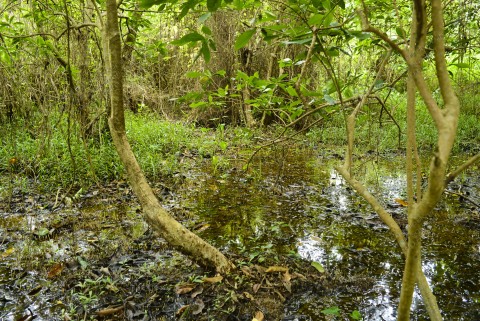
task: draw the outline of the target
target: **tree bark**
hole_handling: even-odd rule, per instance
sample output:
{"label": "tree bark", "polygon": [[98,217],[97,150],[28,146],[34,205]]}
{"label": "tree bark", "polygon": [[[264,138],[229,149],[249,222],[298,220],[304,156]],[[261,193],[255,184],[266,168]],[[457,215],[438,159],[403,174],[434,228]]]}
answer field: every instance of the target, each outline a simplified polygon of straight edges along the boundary
{"label": "tree bark", "polygon": [[220,273],[227,273],[233,269],[233,265],[221,252],[187,229],[177,221],[162,207],[148,183],[134,155],[126,136],[123,100],[123,79],[121,45],[120,33],[118,25],[116,0],[107,0],[106,4],[107,10],[107,21],[104,34],[105,51],[110,94],[111,113],[109,119],[109,126],[113,141],[120,158],[126,170],[130,184],[142,207],[147,222],[174,248],[187,255],[202,266],[213,267]]}

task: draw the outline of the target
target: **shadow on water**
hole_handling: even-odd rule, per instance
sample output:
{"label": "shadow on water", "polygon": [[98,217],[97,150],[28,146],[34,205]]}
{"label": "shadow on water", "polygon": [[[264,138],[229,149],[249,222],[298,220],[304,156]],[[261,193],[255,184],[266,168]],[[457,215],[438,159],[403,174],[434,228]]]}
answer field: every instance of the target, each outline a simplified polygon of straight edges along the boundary
{"label": "shadow on water", "polygon": [[[325,320],[324,308],[338,307],[345,319],[353,310],[359,310],[365,320],[395,320],[403,268],[403,260],[399,248],[388,230],[372,211],[345,183],[332,167],[332,161],[311,158],[296,154],[288,154],[285,159],[273,161],[274,166],[263,167],[262,179],[253,180],[240,173],[233,173],[226,179],[205,178],[202,184],[205,188],[191,195],[192,212],[198,213],[208,227],[201,235],[217,245],[245,255],[253,262],[261,262],[267,253],[295,254],[306,260],[320,263],[328,273],[343,284],[337,288],[314,290],[294,294],[285,304],[286,320]],[[443,203],[436,209],[434,217],[426,223],[424,238],[424,250],[423,265],[428,281],[432,286],[445,320],[480,320],[480,231],[478,223],[478,209],[463,200],[447,195]],[[393,157],[380,167],[374,160],[365,161],[358,166],[359,177],[369,185],[369,189],[382,199],[386,207],[405,231],[407,221],[405,208],[398,201],[405,198],[405,191],[402,159]],[[414,299],[412,320],[428,320],[427,314],[417,291]],[[478,177],[448,188],[462,188],[478,200],[479,194]],[[469,224],[471,216],[476,216],[476,224]]]}

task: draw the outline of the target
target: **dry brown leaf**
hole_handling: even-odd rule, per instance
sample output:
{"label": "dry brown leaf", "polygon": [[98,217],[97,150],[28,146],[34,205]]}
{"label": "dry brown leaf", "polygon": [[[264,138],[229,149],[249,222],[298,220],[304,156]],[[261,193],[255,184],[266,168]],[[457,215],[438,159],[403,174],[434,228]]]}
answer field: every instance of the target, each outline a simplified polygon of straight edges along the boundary
{"label": "dry brown leaf", "polygon": [[181,307],[177,310],[176,314],[177,316],[182,315],[185,311],[186,309],[190,307],[190,305],[186,305]]}
{"label": "dry brown leaf", "polygon": [[401,199],[397,198],[396,200],[395,198],[395,202],[399,204],[404,207],[408,207],[408,202],[405,201]]}
{"label": "dry brown leaf", "polygon": [[210,283],[217,283],[222,281],[223,279],[224,278],[220,275],[216,275],[218,276],[207,278],[209,277],[202,278],[203,282]]}
{"label": "dry brown leaf", "polygon": [[292,278],[288,271],[288,269],[283,276],[283,281],[286,282],[290,282],[290,281]]}
{"label": "dry brown leaf", "polygon": [[283,284],[287,291],[291,293],[291,283],[289,282],[283,282]]}
{"label": "dry brown leaf", "polygon": [[270,266],[270,268],[269,266],[265,272],[267,273],[280,272],[288,272],[288,268],[279,266]]}
{"label": "dry brown leaf", "polygon": [[243,266],[242,265],[241,270],[245,275],[250,277],[252,276],[252,272],[250,268],[247,266]]}
{"label": "dry brown leaf", "polygon": [[60,274],[63,270],[64,266],[63,263],[57,263],[52,266],[47,275],[47,278],[50,279],[54,278]]}
{"label": "dry brown leaf", "polygon": [[261,284],[254,284],[253,287],[253,292],[256,293],[257,293],[261,286]]}
{"label": "dry brown leaf", "polygon": [[257,311],[255,315],[255,316],[252,321],[263,321],[264,319],[264,315],[261,311]]}
{"label": "dry brown leaf", "polygon": [[180,295],[185,294],[190,292],[195,288],[190,286],[186,286],[184,287],[178,287],[176,290],[176,294]]}
{"label": "dry brown leaf", "polygon": [[106,316],[114,314],[123,310],[124,306],[122,305],[119,306],[106,308],[95,312],[98,316]]}

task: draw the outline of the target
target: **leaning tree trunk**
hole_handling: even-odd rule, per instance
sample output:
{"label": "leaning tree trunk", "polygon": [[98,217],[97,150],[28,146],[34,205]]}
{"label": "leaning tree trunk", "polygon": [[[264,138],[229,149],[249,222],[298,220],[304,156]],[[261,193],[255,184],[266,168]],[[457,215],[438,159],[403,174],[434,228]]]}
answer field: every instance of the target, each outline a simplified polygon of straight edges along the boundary
{"label": "leaning tree trunk", "polygon": [[233,268],[233,264],[221,253],[215,248],[187,229],[177,221],[163,208],[154,194],[143,173],[137,161],[126,136],[123,103],[123,84],[121,42],[118,24],[116,0],[107,0],[106,4],[107,10],[107,21],[104,34],[105,50],[107,66],[107,76],[109,83],[111,111],[109,119],[109,126],[113,141],[120,158],[126,170],[130,184],[142,207],[147,221],[153,229],[157,231],[168,243],[181,252],[187,255],[202,266],[215,267],[218,273],[227,273]]}

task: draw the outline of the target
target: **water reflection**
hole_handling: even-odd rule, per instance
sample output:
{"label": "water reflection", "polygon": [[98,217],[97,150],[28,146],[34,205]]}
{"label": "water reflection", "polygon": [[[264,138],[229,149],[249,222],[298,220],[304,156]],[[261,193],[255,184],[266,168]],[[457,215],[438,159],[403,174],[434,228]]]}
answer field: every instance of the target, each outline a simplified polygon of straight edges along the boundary
{"label": "water reflection", "polygon": [[[345,311],[360,310],[365,320],[395,320],[403,269],[403,259],[399,248],[389,231],[360,197],[347,187],[344,181],[332,166],[322,166],[333,169],[321,170],[318,163],[310,165],[300,156],[290,155],[288,171],[274,167],[263,167],[265,179],[255,182],[246,180],[240,175],[234,175],[214,189],[207,189],[195,196],[194,212],[201,213],[201,219],[213,226],[203,235],[219,246],[242,248],[245,253],[257,251],[267,244],[273,243],[277,251],[295,250],[302,259],[322,264],[329,274],[351,280],[352,286],[339,288],[327,293],[304,293],[291,299],[286,308],[286,315],[301,320],[297,315],[308,316],[309,320],[325,320],[318,312],[320,308],[335,304]],[[424,249],[423,266],[428,282],[432,285],[446,320],[474,320],[480,307],[480,286],[478,282],[480,239],[480,232],[455,223],[445,216],[450,212],[460,213],[463,209],[454,203],[446,205],[443,212],[438,212],[433,220],[429,221],[424,238]],[[401,219],[406,220],[405,208],[396,203],[396,199],[405,199],[405,175],[397,173],[403,160],[399,159],[382,167],[375,164],[368,164],[359,179],[369,183],[369,189],[384,201],[388,209]],[[415,291],[412,319],[423,320],[427,317],[420,295]],[[213,178],[206,185],[216,184]]]}

